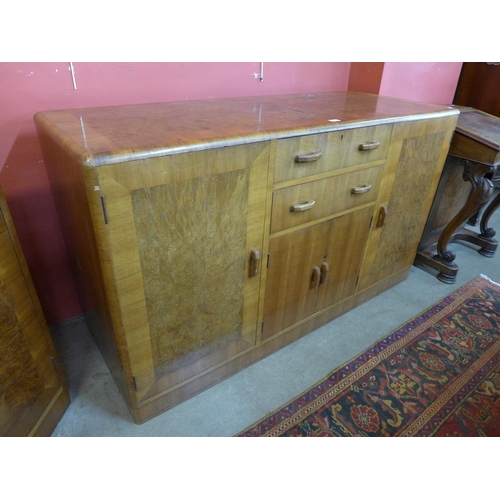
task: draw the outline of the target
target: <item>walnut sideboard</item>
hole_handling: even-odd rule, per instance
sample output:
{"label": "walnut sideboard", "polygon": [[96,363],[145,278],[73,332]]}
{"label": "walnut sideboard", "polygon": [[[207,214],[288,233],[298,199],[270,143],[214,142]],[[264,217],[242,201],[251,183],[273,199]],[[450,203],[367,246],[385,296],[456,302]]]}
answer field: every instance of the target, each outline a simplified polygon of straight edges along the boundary
{"label": "walnut sideboard", "polygon": [[70,398],[63,373],[21,246],[2,187],[0,187],[0,437],[46,437],[51,435],[70,403]]}
{"label": "walnut sideboard", "polygon": [[255,97],[120,106],[41,112],[34,117],[44,158],[81,301],[92,334],[136,422],[141,423],[187,399],[279,349],[405,279],[414,260],[459,114],[456,109],[360,93],[337,92],[320,94]]}

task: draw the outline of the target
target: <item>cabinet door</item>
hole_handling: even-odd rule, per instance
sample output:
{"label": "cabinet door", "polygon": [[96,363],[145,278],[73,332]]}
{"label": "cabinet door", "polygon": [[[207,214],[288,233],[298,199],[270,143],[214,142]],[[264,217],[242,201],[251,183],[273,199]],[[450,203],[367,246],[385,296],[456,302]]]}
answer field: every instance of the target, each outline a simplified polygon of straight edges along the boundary
{"label": "cabinet door", "polygon": [[414,260],[418,246],[440,177],[456,122],[457,116],[452,117],[395,124],[387,158],[384,179],[382,183],[377,214],[369,239],[366,257],[360,277],[358,290],[362,290],[396,274],[408,272]]}
{"label": "cabinet door", "polygon": [[269,266],[267,272],[262,339],[266,339],[354,293],[357,278],[373,212],[373,206],[365,208],[334,219],[274,238],[269,243]]}
{"label": "cabinet door", "polygon": [[[250,145],[196,152],[107,166],[99,168],[95,196],[102,197],[94,206],[96,220],[101,219],[97,225],[97,237],[101,239],[101,258],[114,328],[129,385],[138,404],[192,379],[255,345],[256,341],[260,271],[259,257],[263,250],[263,240],[269,154],[268,142]],[[103,212],[99,213],[99,204],[105,205],[105,221]]]}
{"label": "cabinet door", "polygon": [[69,397],[44,318],[41,314],[40,307],[7,207],[0,191],[0,389],[0,436],[49,436],[59,421],[69,403]]}

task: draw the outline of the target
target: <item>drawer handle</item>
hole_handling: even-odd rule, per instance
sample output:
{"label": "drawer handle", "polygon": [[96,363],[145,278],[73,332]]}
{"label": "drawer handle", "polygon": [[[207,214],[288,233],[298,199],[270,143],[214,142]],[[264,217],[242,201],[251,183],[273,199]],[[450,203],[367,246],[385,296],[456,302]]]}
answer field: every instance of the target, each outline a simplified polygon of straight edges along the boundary
{"label": "drawer handle", "polygon": [[252,249],[250,256],[249,271],[249,275],[250,277],[254,277],[258,275],[258,273],[260,265],[260,254],[259,250],[255,249]]}
{"label": "drawer handle", "polygon": [[371,150],[377,149],[380,145],[380,141],[376,141],[374,142],[364,143],[359,145],[359,150],[364,150],[362,151]]}
{"label": "drawer handle", "polygon": [[321,271],[319,267],[318,266],[314,266],[313,271],[311,277],[310,288],[312,289],[316,288],[319,284],[321,276]]}
{"label": "drawer handle", "polygon": [[298,163],[305,163],[312,162],[316,161],[320,159],[322,155],[322,152],[315,152],[317,153],[313,153],[306,155],[299,155],[295,156],[295,162]]}
{"label": "drawer handle", "polygon": [[372,186],[369,184],[365,184],[364,186],[360,187],[356,187],[351,189],[351,193],[354,194],[361,194],[365,193],[370,190]]}
{"label": "drawer handle", "polygon": [[291,212],[300,212],[308,210],[312,208],[315,204],[315,200],[310,200],[297,204],[291,206],[290,209]]}
{"label": "drawer handle", "polygon": [[327,280],[327,278],[329,270],[329,266],[327,262],[325,260],[322,264],[321,268],[320,285],[325,283]]}

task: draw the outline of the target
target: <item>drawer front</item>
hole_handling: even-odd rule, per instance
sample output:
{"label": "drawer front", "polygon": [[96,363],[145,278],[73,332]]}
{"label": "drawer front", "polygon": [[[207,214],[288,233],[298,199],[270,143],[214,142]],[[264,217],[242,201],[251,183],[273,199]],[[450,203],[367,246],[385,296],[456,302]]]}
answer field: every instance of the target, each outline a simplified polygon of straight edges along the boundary
{"label": "drawer front", "polygon": [[278,140],[275,179],[275,183],[301,178],[343,168],[385,159],[393,125],[389,124],[322,134],[318,134]]}
{"label": "drawer front", "polygon": [[277,232],[339,212],[357,207],[364,204],[374,202],[377,198],[384,165],[378,166],[303,184],[274,191],[271,224],[271,233]]}

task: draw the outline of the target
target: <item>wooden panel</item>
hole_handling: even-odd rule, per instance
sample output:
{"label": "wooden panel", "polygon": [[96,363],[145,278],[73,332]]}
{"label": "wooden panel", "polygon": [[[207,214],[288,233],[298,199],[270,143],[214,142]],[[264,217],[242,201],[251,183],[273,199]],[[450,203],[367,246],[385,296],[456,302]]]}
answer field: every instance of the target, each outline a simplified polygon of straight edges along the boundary
{"label": "wooden panel", "polygon": [[[64,379],[29,273],[2,191],[0,189],[0,326],[1,330],[0,343],[0,436],[9,436],[50,435],[70,402]],[[54,405],[57,400],[65,402]]]}
{"label": "wooden panel", "polygon": [[[355,165],[362,164],[384,159],[387,151],[392,125],[367,127],[326,134],[308,135],[295,138],[278,140],[275,179],[276,183],[283,182],[292,179],[302,178]],[[295,156],[316,154],[321,152],[321,157],[317,160],[309,162],[298,163]],[[368,144],[374,142],[381,142],[377,149],[360,150],[360,144]]]}
{"label": "wooden panel", "polygon": [[[274,191],[271,227],[271,232],[274,233],[289,228],[365,204],[372,203],[378,198],[378,191],[383,171],[383,165],[365,169],[312,182],[308,182],[295,186]],[[305,211],[292,211],[291,206],[313,200],[315,203],[313,207]],[[352,192],[353,188],[360,188],[369,185],[371,188],[358,194]]]}
{"label": "wooden panel", "polygon": [[377,256],[373,264],[372,273],[379,274],[390,269],[389,273],[397,272],[407,265],[408,255],[411,255],[415,242],[415,231],[419,224],[423,207],[426,200],[426,194],[423,189],[427,190],[434,175],[433,167],[437,162],[445,133],[441,133],[430,137],[418,137],[405,140],[402,149],[398,171],[396,175],[383,231],[381,235]]}
{"label": "wooden panel", "polygon": [[321,266],[325,252],[325,243],[326,225],[324,223],[290,233],[271,240],[269,246],[269,266],[267,270],[264,309],[264,329],[261,337],[264,340],[314,313],[317,292],[317,288],[310,289],[311,275],[315,266]]}
{"label": "wooden panel", "polygon": [[[249,173],[248,168],[205,178],[197,178],[181,183],[158,186],[132,192],[133,210],[143,278],[156,376],[161,376],[210,353],[219,348],[220,343],[234,342],[241,337],[243,326],[243,303],[245,275],[246,226],[248,203]],[[235,218],[243,223],[234,224]]]}
{"label": "wooden panel", "polygon": [[455,133],[449,150],[449,154],[481,163],[493,165],[500,162],[500,118],[488,114],[471,108],[461,108]]}
{"label": "wooden panel", "polygon": [[250,97],[227,99],[211,99],[197,101],[143,104],[41,112],[34,117],[40,127],[46,128],[61,145],[89,166],[150,158],[189,151],[202,150],[314,133],[324,133],[342,129],[391,123],[395,120],[412,120],[416,116],[424,117],[435,113],[452,115],[458,112],[439,105],[419,103],[377,95],[351,92],[334,92],[328,93]]}
{"label": "wooden panel", "polygon": [[[357,276],[360,266],[373,209],[369,207],[328,221],[272,239],[269,248],[269,268],[267,273],[264,312],[264,326],[262,338],[266,339],[342,299],[354,292]],[[325,261],[329,267],[328,275],[325,282],[311,288],[312,273],[315,267],[320,268]]]}
{"label": "wooden panel", "polygon": [[329,223],[327,236],[328,240],[327,251],[322,260],[328,264],[328,274],[325,282],[318,285],[318,294],[315,310],[319,311],[349,296],[354,293],[368,234],[373,210],[372,206],[360,210],[334,220]]}
{"label": "wooden panel", "polygon": [[498,90],[500,86],[500,66],[486,63],[487,62],[464,62],[458,83],[454,99],[454,104],[470,106],[491,114],[500,118],[500,101],[498,98]]}
{"label": "wooden panel", "polygon": [[[477,139],[465,136],[456,130],[450,150],[450,154],[454,155],[458,157],[492,165],[500,162],[500,152],[497,144],[491,145],[479,143]],[[494,124],[496,128],[500,129],[500,119],[498,119],[498,123]]]}
{"label": "wooden panel", "polygon": [[[173,156],[122,165],[112,165],[99,168],[99,185],[93,197],[96,221],[100,217],[98,236],[103,242],[102,263],[107,282],[107,292],[111,303],[116,305],[115,331],[129,358],[131,407],[192,378],[255,344],[256,337],[260,273],[255,277],[249,277],[250,255],[253,249],[263,252],[263,230],[266,202],[269,143],[259,143],[254,145]],[[102,195],[105,201],[107,224],[98,209]]]}
{"label": "wooden panel", "polygon": [[449,119],[416,122],[412,124],[400,124],[395,126],[392,146],[387,159],[386,166],[389,196],[381,188],[380,208],[387,207],[387,213],[382,227],[373,226],[359,286],[361,290],[412,265],[448,151],[456,116]]}
{"label": "wooden panel", "polygon": [[[96,234],[95,222],[92,218],[92,211],[97,211],[97,221],[102,222],[102,204],[99,191],[93,191],[98,184],[96,169],[82,164],[80,157],[71,153],[57,138],[58,130],[45,129],[36,121],[38,135],[53,195],[68,257],[81,306],[85,319],[93,338],[96,343],[117,386],[122,394],[127,394],[127,387],[123,377],[122,363],[126,363],[126,358],[121,360],[112,320],[113,310],[108,300],[100,258],[104,250],[99,238],[100,234]],[[93,198],[87,194],[89,190],[98,204],[97,208],[92,204]]]}
{"label": "wooden panel", "polygon": [[[0,322],[2,329],[0,340],[0,434],[4,436],[9,435],[18,422],[23,420],[44,390],[44,381],[38,370],[30,351],[29,346],[19,324],[11,301],[4,284],[0,279]],[[5,244],[4,237],[5,233],[2,233],[1,245]]]}

